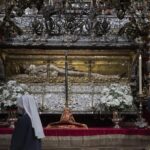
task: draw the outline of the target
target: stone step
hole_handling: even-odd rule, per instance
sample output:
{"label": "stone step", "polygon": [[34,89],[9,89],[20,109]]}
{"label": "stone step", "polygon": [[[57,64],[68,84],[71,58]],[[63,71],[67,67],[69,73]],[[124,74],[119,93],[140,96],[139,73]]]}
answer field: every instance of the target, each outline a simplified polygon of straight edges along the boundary
{"label": "stone step", "polygon": [[124,147],[126,148],[122,147],[91,147],[77,148],[70,148],[72,147],[68,148],[67,147],[65,148],[47,148],[45,149],[45,148],[41,150],[49,150],[49,149],[52,150],[145,150],[145,148],[143,147]]}
{"label": "stone step", "polygon": [[[150,136],[140,136],[136,135],[132,136],[124,135],[115,135],[107,136],[109,135],[105,136],[99,136],[99,139],[96,135],[96,137],[79,137],[81,138],[77,137],[47,137],[42,140],[42,150],[150,150]],[[8,150],[10,145],[11,135],[0,135],[0,150]]]}

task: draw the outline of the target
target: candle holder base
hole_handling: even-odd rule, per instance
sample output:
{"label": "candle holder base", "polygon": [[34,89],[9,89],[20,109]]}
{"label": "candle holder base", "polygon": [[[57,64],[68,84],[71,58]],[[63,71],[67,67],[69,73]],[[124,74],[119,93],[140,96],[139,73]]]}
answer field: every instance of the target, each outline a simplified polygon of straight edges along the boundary
{"label": "candle holder base", "polygon": [[138,96],[139,102],[139,109],[137,122],[135,122],[135,125],[139,128],[144,128],[148,127],[148,123],[146,121],[142,116],[143,112],[143,103],[144,95],[143,94],[139,94]]}
{"label": "candle holder base", "polygon": [[135,122],[136,127],[141,128],[147,128],[148,126],[148,124],[144,118],[140,118],[136,121],[138,122]]}
{"label": "candle holder base", "polygon": [[112,120],[114,123],[114,127],[112,128],[120,128],[120,125],[119,124],[121,120],[121,118],[115,118],[117,119],[112,119]]}

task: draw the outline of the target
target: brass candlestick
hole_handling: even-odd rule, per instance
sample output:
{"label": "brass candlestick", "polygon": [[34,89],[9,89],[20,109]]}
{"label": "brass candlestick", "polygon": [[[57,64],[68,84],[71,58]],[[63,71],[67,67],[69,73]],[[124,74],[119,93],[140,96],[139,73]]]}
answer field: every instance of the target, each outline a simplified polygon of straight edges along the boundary
{"label": "brass candlestick", "polygon": [[139,94],[139,98],[138,96],[139,100],[139,119],[142,120],[142,116],[143,112],[142,111],[143,107],[143,103],[142,102],[144,98],[143,94]]}
{"label": "brass candlestick", "polygon": [[144,128],[148,126],[148,124],[145,120],[142,115],[143,113],[143,105],[144,95],[143,94],[139,94],[138,96],[139,102],[139,109],[137,122],[135,123],[137,127],[142,128]]}

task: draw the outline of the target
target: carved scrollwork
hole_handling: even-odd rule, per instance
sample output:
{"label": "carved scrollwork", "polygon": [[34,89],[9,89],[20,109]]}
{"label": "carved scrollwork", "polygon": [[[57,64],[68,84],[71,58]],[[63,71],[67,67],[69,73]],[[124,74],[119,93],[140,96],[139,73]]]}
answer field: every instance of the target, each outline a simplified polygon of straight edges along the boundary
{"label": "carved scrollwork", "polygon": [[126,23],[119,31],[119,35],[121,35],[125,33],[127,37],[129,40],[133,40],[139,36],[140,34],[140,30],[137,23],[135,18],[131,18],[130,17],[129,22]]}
{"label": "carved scrollwork", "polygon": [[[65,41],[61,37],[70,36],[71,42],[84,39],[90,40],[91,39],[98,41],[102,39],[101,36],[108,34],[108,37],[105,38],[105,42],[112,41],[116,42],[123,39],[126,42],[133,41],[137,38],[141,37],[144,39],[146,35],[148,37],[149,26],[150,22],[146,21],[147,15],[143,16],[144,5],[141,5],[140,8],[133,4],[128,1],[112,0],[93,0],[89,1],[77,0],[68,0],[70,1],[62,0],[52,0],[48,1],[44,0],[13,0],[12,3],[8,2],[8,6],[6,7],[6,11],[4,19],[0,24],[1,24],[0,34],[3,36],[12,38],[16,36],[20,35],[21,31],[29,31],[29,33],[37,34],[39,37],[42,33],[46,34],[42,38],[49,36],[48,38],[52,38],[52,36],[57,36],[57,39]],[[27,34],[21,37],[15,38],[22,40],[31,38]],[[31,10],[31,13],[28,13],[28,10]],[[127,36],[121,36],[125,34]],[[127,18],[129,18],[128,23]],[[119,33],[117,32],[119,28]],[[33,18],[36,16],[36,19]]]}
{"label": "carved scrollwork", "polygon": [[11,20],[12,15],[11,17],[12,14],[11,13],[13,9],[13,6],[10,6],[6,12],[5,16],[4,17],[2,22],[0,22],[0,36],[1,36],[0,38],[3,39],[8,39],[16,36],[17,35],[21,35],[23,32],[21,28],[17,25],[16,25],[12,19]]}
{"label": "carved scrollwork", "polygon": [[127,38],[130,40],[135,40],[136,38],[148,36],[149,30],[149,28],[150,22],[146,21],[145,17],[136,18],[133,16],[129,18],[129,22],[127,22],[121,29],[120,27],[119,34],[119,35],[126,34]]}
{"label": "carved scrollwork", "polygon": [[75,16],[68,14],[69,15],[65,16],[65,22],[64,26],[66,31],[66,33],[70,33],[73,34],[78,25],[78,21],[77,23]]}
{"label": "carved scrollwork", "polygon": [[[99,23],[99,29],[97,30],[97,34],[98,33],[101,35],[106,35],[104,34],[108,33],[108,31],[109,31],[111,26],[110,25],[110,24],[107,20],[105,17],[101,23]],[[100,33],[101,33],[102,34],[100,34]]]}
{"label": "carved scrollwork", "polygon": [[41,22],[37,19],[35,18],[33,22],[32,23],[32,30],[33,34],[42,35],[44,27],[42,22]]}
{"label": "carved scrollwork", "polygon": [[117,16],[121,21],[125,16],[125,11],[121,9],[118,9],[117,12]]}
{"label": "carved scrollwork", "polygon": [[48,35],[51,35],[53,33],[54,27],[54,25],[55,27],[54,22],[52,17],[50,17],[49,20],[45,20],[46,32],[47,30]]}

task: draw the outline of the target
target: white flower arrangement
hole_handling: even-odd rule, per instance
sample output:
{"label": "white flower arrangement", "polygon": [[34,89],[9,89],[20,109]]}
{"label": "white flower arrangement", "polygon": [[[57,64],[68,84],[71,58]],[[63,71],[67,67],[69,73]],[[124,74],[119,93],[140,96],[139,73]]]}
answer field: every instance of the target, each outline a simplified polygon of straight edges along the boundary
{"label": "white flower arrangement", "polygon": [[8,109],[6,108],[16,107],[16,102],[17,98],[21,96],[26,93],[27,93],[28,88],[26,84],[20,84],[13,80],[8,81],[6,84],[5,84],[1,86],[0,87],[0,104],[1,108],[0,109]]}
{"label": "white flower arrangement", "polygon": [[109,110],[107,111],[118,110],[125,111],[132,110],[134,108],[133,101],[133,97],[131,93],[131,90],[129,85],[123,85],[115,83],[116,84],[111,84],[107,86],[103,86],[105,87],[101,90],[101,96],[98,103],[97,104],[96,103],[95,110],[100,111],[104,111]]}

